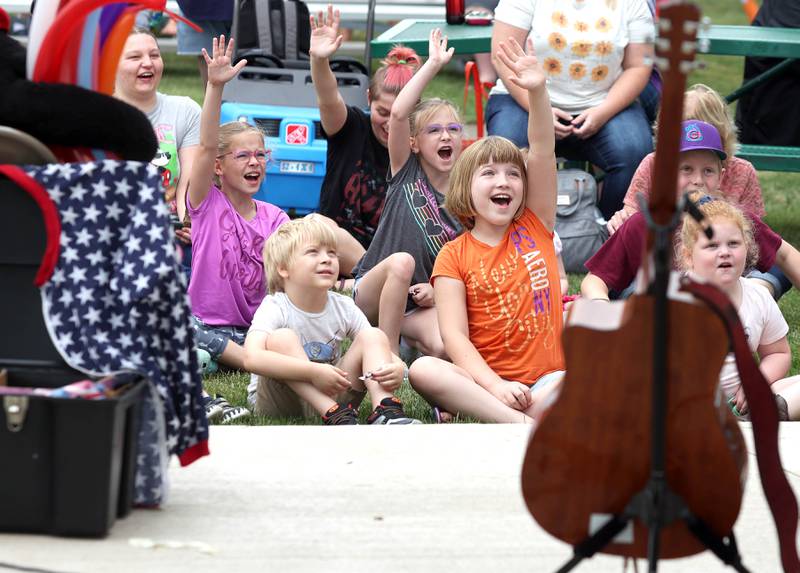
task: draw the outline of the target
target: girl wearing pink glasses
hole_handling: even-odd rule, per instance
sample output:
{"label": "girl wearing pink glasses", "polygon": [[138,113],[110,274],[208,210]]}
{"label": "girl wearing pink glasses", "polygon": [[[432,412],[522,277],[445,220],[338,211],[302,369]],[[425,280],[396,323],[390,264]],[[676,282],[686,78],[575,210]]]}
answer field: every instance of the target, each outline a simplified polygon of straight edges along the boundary
{"label": "girl wearing pink glasses", "polygon": [[384,208],[376,233],[366,253],[353,270],[355,281],[354,300],[371,322],[386,333],[394,352],[398,354],[400,334],[413,347],[428,355],[445,356],[433,305],[433,291],[428,281],[437,255],[442,247],[460,233],[461,227],[457,220],[441,207],[449,185],[451,171],[462,149],[462,125],[457,110],[450,102],[439,99],[418,101],[424,89],[454,54],[438,28],[430,33],[428,60],[400,91],[393,104],[389,121],[388,142],[390,165],[390,180]]}
{"label": "girl wearing pink glasses", "polygon": [[193,259],[191,278],[188,291],[193,315],[192,322],[202,362],[209,360],[202,351],[210,354],[210,359],[238,369],[243,369],[243,341],[254,314],[266,293],[262,254],[264,242],[288,217],[280,208],[253,198],[264,179],[269,153],[265,148],[263,133],[257,127],[241,122],[230,122],[219,126],[220,107],[224,85],[235,76],[247,62],[243,61],[231,66],[233,39],[226,46],[224,35],[213,41],[213,57],[202,51],[208,67],[208,78],[200,125],[200,141],[191,169],[187,192],[186,207],[192,221]]}

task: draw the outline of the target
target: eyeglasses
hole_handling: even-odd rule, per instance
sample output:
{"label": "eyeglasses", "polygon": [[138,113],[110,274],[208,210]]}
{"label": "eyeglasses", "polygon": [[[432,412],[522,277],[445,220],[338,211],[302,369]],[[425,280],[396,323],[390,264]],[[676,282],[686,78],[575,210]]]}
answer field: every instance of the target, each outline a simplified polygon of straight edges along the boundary
{"label": "eyeglasses", "polygon": [[459,123],[450,123],[446,125],[436,124],[430,124],[425,127],[423,131],[425,135],[440,135],[446,130],[451,135],[456,135],[460,134],[463,130],[463,125]]}
{"label": "eyeglasses", "polygon": [[217,156],[217,158],[221,158],[227,155],[232,155],[234,160],[239,163],[248,163],[251,157],[257,159],[255,160],[261,163],[267,163],[271,156],[271,152],[263,150],[247,151],[249,150],[233,150]]}

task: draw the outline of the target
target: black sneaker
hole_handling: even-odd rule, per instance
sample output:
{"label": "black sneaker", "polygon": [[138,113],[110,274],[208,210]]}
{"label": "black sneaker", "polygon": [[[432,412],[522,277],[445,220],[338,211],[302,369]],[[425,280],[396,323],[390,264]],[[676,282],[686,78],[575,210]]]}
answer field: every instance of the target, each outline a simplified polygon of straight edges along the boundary
{"label": "black sneaker", "polygon": [[223,412],[222,401],[225,401],[219,397],[214,398],[209,395],[207,396],[203,396],[202,401],[208,421],[214,421],[221,417]]}
{"label": "black sneaker", "polygon": [[217,394],[215,398],[208,397],[204,397],[203,401],[207,417],[210,422],[221,419],[221,424],[227,424],[235,420],[250,416],[251,414],[247,408],[239,406],[233,406],[222,396]]}
{"label": "black sneaker", "polygon": [[357,413],[350,404],[345,405],[335,404],[322,417],[323,421],[325,425],[358,425],[358,420]]}
{"label": "black sneaker", "polygon": [[421,421],[407,416],[404,411],[400,400],[392,396],[383,399],[367,419],[367,423],[373,425],[392,425],[397,424],[401,425],[414,424],[421,424]]}

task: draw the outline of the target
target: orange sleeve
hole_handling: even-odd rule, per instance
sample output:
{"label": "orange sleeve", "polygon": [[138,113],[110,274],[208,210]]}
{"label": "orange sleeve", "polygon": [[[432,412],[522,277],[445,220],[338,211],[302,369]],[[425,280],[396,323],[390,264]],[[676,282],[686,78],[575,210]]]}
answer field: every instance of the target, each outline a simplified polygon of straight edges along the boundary
{"label": "orange sleeve", "polygon": [[439,275],[463,281],[465,280],[461,269],[465,266],[465,261],[461,260],[462,249],[463,241],[459,238],[445,244],[437,256],[434,265],[430,280],[431,286]]}

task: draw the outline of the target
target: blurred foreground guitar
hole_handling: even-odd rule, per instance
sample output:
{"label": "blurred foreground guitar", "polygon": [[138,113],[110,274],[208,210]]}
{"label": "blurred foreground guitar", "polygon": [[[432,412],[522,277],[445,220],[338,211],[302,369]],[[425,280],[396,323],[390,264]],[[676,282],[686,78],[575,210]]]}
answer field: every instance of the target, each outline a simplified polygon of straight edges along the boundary
{"label": "blurred foreground guitar", "polygon": [[522,491],[530,513],[547,532],[575,547],[575,557],[559,571],[567,571],[596,552],[648,558],[653,572],[659,558],[683,557],[708,549],[738,571],[747,571],[741,563],[732,530],[740,508],[746,471],[746,452],[742,434],[719,389],[718,376],[725,357],[732,347],[753,421],[753,431],[762,485],[776,525],[784,571],[800,573],[796,542],[798,511],[796,500],[781,466],[777,443],[778,421],[774,398],[750,352],[735,308],[717,288],[683,279],[671,272],[671,231],[681,219],[676,211],[677,175],[683,94],[695,52],[699,13],[695,5],[674,3],[661,6],[656,61],[664,79],[651,203],[648,210],[650,230],[640,279],[648,290],[617,304],[580,299],[573,304],[563,337],[567,371],[560,395],[532,434],[522,468]]}
{"label": "blurred foreground guitar", "polygon": [[[711,310],[676,289],[677,276],[671,273],[670,224],[675,222],[680,129],[686,77],[695,55],[699,10],[691,4],[662,5],[657,46],[659,68],[664,79],[650,216],[661,232],[650,229],[646,250],[655,259],[656,277],[644,277],[649,290],[622,302],[578,300],[573,304],[563,338],[567,369],[560,396],[533,433],[523,465],[522,482],[524,498],[533,517],[551,535],[576,546],[615,516],[629,516],[628,528],[600,551],[633,557],[653,556],[650,527],[640,515],[659,510],[655,557],[673,558],[695,554],[706,548],[679,516],[686,508],[720,539],[730,534],[740,508],[746,464],[744,439],[718,388],[719,374],[729,347],[724,324]],[[662,466],[664,491],[650,491],[653,461],[655,456]],[[663,440],[653,443],[653,419],[663,422]],[[664,497],[648,509],[648,497]]]}

